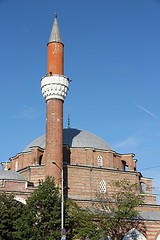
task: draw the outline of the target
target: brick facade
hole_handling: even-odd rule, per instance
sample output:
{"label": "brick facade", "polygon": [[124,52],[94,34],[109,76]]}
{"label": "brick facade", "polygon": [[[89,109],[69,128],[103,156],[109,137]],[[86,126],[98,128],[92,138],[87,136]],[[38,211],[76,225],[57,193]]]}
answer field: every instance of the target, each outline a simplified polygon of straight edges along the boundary
{"label": "brick facade", "polygon": [[[116,190],[112,188],[110,183],[116,180],[128,179],[132,183],[137,182],[141,188],[141,183],[144,183],[146,187],[144,195],[146,204],[139,209],[141,211],[146,212],[144,211],[160,212],[160,207],[156,203],[156,197],[152,193],[152,180],[148,178],[144,178],[140,173],[136,171],[136,161],[133,154],[120,154],[110,150],[107,151],[98,149],[84,148],[71,148],[68,146],[64,146],[63,150],[64,168],[64,188],[65,197],[72,198],[80,205],[84,207],[92,207],[95,200],[96,195],[99,191],[100,187],[100,181],[103,179],[106,183],[106,187],[108,192],[112,193]],[[32,183],[35,188],[38,184],[39,180],[45,180],[45,149],[38,148],[34,147],[28,153],[21,153],[11,159],[10,166],[11,170],[15,170],[17,161],[18,163],[18,171],[28,182]],[[33,190],[34,188],[27,187],[26,183],[16,182],[5,182],[5,191],[12,192],[18,196],[24,197],[25,200]],[[160,221],[144,221],[146,228],[147,240],[151,240],[155,239],[160,230]],[[99,159],[101,159],[101,163],[99,167]],[[1,184],[0,191],[3,189]],[[5,162],[2,167],[5,168]]]}

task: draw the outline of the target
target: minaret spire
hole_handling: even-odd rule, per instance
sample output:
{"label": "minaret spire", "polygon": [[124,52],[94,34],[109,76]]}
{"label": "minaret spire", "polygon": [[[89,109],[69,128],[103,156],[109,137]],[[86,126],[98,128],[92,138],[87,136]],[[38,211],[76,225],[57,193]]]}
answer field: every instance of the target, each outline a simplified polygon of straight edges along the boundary
{"label": "minaret spire", "polygon": [[69,87],[69,82],[70,82],[68,78],[64,76],[64,46],[62,42],[58,25],[57,16],[56,14],[55,17],[50,37],[47,47],[48,49],[48,54],[47,75],[41,79],[41,85],[42,93],[46,101],[46,150],[45,157],[46,155],[45,166],[45,173],[46,177],[49,176],[53,176],[56,184],[61,184],[61,172],[63,168],[63,103],[68,91]]}
{"label": "minaret spire", "polygon": [[58,23],[57,17],[57,13],[55,13],[55,17],[54,22],[50,36],[49,40],[49,44],[51,42],[58,42],[62,43],[62,41],[59,28]]}

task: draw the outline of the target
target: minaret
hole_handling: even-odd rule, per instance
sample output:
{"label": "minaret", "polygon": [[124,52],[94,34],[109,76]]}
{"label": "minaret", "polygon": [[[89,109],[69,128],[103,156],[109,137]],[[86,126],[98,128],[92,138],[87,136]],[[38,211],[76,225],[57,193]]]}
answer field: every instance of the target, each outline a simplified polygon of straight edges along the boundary
{"label": "minaret", "polygon": [[69,79],[63,75],[64,73],[64,46],[62,42],[58,25],[57,16],[55,16],[54,22],[51,33],[49,41],[47,46],[48,50],[48,58],[47,75],[43,77],[41,81],[41,85],[42,93],[46,101],[46,150],[45,155],[46,153],[45,168],[45,176],[53,176],[56,184],[61,184],[61,172],[63,168],[63,103],[68,91],[69,85]]}

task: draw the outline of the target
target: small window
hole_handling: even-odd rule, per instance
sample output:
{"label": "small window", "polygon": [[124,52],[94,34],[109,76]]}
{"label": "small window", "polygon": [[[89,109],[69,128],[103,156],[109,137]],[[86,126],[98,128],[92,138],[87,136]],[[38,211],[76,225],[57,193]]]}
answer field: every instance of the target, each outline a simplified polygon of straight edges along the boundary
{"label": "small window", "polygon": [[97,159],[98,166],[101,167],[103,166],[103,160],[102,156],[98,156]]}
{"label": "small window", "polygon": [[100,181],[100,193],[106,193],[106,183],[103,179],[101,180]]}
{"label": "small window", "polygon": [[4,185],[4,181],[2,180],[0,180],[0,187],[3,187]]}
{"label": "small window", "polygon": [[15,164],[15,171],[18,171],[18,161],[16,161]]}
{"label": "small window", "polygon": [[141,185],[141,189],[143,193],[146,193],[146,184],[143,182],[141,182],[140,185]]}

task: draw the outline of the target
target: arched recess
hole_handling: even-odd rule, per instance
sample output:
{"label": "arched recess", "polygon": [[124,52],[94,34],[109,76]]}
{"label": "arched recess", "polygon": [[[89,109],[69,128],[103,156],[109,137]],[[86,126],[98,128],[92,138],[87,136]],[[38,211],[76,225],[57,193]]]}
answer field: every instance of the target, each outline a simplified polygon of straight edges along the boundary
{"label": "arched recess", "polygon": [[160,231],[159,234],[157,236],[156,240],[160,240]]}
{"label": "arched recess", "polygon": [[41,165],[42,163],[42,159],[43,155],[42,154],[39,158],[39,160],[38,164]]}
{"label": "arched recess", "polygon": [[137,230],[137,229],[134,228],[130,230],[123,238],[123,240],[147,240],[144,235]]}
{"label": "arched recess", "polygon": [[126,161],[122,160],[121,163],[122,161],[123,171],[126,171]]}
{"label": "arched recess", "polygon": [[15,171],[18,171],[18,161],[16,161],[15,164]]}
{"label": "arched recess", "polygon": [[23,198],[19,196],[15,196],[14,199],[15,200],[22,203],[22,204],[26,204],[26,200]]}

